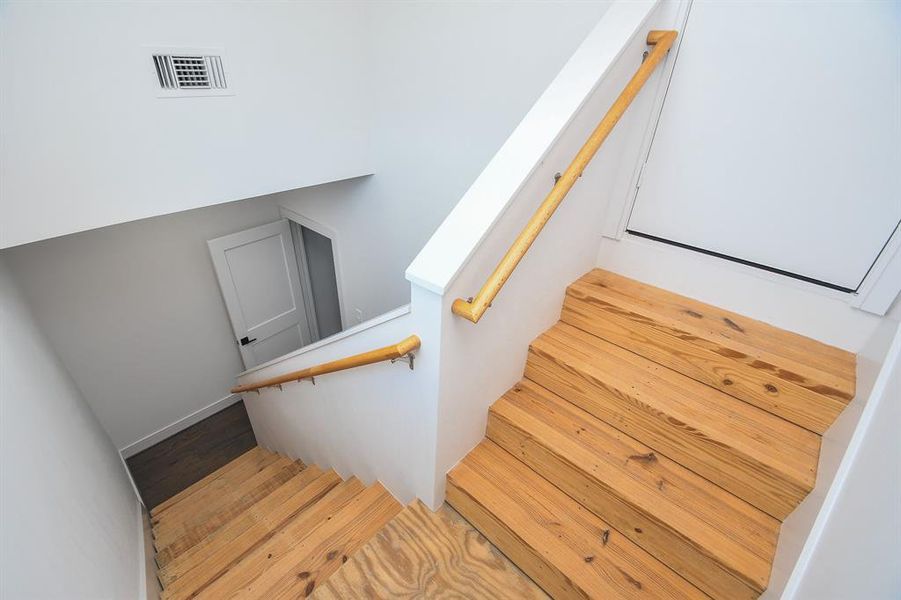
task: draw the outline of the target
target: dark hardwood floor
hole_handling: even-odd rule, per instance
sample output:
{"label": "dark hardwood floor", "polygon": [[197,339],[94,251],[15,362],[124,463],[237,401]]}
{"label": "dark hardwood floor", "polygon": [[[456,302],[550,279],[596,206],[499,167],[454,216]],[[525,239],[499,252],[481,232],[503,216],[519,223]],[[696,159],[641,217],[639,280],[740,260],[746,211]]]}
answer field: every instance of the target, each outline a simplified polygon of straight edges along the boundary
{"label": "dark hardwood floor", "polygon": [[127,459],[127,464],[145,504],[152,508],[254,447],[256,441],[242,400],[235,404]]}

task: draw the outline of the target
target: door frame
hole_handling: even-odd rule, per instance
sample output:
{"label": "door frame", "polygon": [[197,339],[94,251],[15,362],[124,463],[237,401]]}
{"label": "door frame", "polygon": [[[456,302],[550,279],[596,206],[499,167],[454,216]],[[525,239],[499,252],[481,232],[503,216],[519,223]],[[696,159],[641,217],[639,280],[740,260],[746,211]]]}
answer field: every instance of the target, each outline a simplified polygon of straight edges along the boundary
{"label": "door frame", "polygon": [[[330,240],[333,258],[338,295],[339,310],[342,330],[346,330],[349,326],[346,308],[346,297],[340,252],[339,234],[333,229],[323,224],[284,206],[279,206],[280,217],[314,231]],[[302,282],[305,290],[310,290],[310,282],[306,262],[299,268],[300,276],[307,278]],[[315,317],[311,322],[311,329],[315,321]],[[318,334],[318,325],[316,329]]]}

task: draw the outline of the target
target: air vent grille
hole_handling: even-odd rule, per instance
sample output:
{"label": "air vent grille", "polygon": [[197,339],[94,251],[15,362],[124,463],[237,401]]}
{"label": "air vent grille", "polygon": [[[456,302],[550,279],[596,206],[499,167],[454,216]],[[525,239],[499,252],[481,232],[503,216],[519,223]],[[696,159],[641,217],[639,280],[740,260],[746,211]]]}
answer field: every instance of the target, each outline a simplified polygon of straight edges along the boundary
{"label": "air vent grille", "polygon": [[228,87],[222,57],[216,55],[158,54],[154,53],[152,57],[160,89],[167,94],[181,95],[176,92],[191,92],[191,95],[202,95],[205,93],[226,91]]}

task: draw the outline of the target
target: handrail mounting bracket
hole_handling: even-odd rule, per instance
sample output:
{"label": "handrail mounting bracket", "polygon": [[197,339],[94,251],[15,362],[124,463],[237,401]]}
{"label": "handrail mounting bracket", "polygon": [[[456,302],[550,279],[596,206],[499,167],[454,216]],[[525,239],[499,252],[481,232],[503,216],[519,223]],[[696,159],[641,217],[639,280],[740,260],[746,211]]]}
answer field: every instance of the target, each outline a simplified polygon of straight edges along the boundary
{"label": "handrail mounting bracket", "polygon": [[411,352],[401,357],[390,359],[392,364],[396,362],[404,362],[409,364],[410,370],[414,370],[414,361],[415,357],[414,353]]}

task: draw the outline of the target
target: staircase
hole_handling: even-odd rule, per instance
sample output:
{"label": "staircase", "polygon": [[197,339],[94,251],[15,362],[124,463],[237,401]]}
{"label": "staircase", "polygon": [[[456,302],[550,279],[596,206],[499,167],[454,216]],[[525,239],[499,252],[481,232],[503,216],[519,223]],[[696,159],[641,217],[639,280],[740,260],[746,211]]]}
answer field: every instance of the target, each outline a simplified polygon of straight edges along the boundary
{"label": "staircase", "polygon": [[417,501],[403,509],[378,483],[367,488],[354,478],[344,481],[332,470],[325,472],[256,447],[150,511],[159,578],[165,599],[210,598],[353,598],[436,597],[451,593],[471,598],[540,599],[547,595],[447,505],[433,512]]}
{"label": "staircase", "polygon": [[325,472],[256,447],[152,510],[151,517],[159,578],[165,599],[242,597],[255,598],[304,597],[310,595],[318,584],[341,566],[351,554],[401,511],[401,506],[379,483],[366,488],[355,477],[344,481],[333,471]]}
{"label": "staircase", "polygon": [[370,487],[257,447],[150,511],[163,598],[389,598],[398,597],[555,598],[756,598],[767,588],[781,522],[814,487],[821,436],[855,394],[855,357],[848,353],[750,319],[597,269],[568,288],[560,322],[531,343],[523,379],[490,408],[486,438],[447,475],[447,504],[434,513],[417,501],[403,509],[378,482]]}
{"label": "staircase", "polygon": [[597,269],[568,288],[560,322],[531,343],[523,379],[490,408],[486,439],[448,474],[447,501],[553,597],[756,598],[767,588],[781,522],[814,487],[821,436],[855,394],[855,359],[854,355],[756,321]]}

